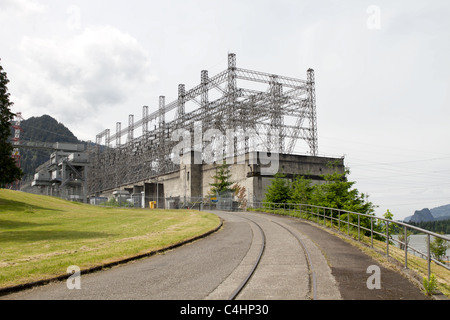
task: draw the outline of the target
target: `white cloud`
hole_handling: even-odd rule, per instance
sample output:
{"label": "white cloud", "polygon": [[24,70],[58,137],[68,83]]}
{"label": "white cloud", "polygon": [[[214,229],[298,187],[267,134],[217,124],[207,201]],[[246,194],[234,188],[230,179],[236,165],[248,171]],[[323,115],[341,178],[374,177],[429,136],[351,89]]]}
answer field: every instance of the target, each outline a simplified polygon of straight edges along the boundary
{"label": "white cloud", "polygon": [[0,12],[9,15],[14,15],[19,17],[23,17],[28,16],[34,14],[41,13],[45,12],[45,6],[41,4],[34,0],[0,0]]}
{"label": "white cloud", "polygon": [[[24,57],[25,64],[21,66],[24,77],[20,79],[20,90],[16,100],[20,101],[22,109],[29,108],[29,112],[38,115],[46,113],[53,115],[60,121],[71,127],[76,135],[84,134],[77,131],[84,125],[104,128],[104,124],[100,125],[100,119],[98,115],[103,113],[110,114],[114,108],[126,108],[129,100],[132,96],[150,85],[156,79],[151,76],[150,59],[148,54],[133,37],[110,26],[90,26],[85,28],[83,32],[66,39],[58,38],[47,39],[23,37],[19,50]],[[90,136],[82,138],[89,139],[95,138]]]}

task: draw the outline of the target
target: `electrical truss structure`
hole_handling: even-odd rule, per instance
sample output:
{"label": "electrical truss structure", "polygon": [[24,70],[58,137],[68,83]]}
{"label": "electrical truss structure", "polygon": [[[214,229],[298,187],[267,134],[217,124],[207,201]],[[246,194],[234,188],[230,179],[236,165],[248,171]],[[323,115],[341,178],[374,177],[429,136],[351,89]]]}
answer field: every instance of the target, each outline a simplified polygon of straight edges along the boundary
{"label": "electrical truss structure", "polygon": [[[150,114],[148,105],[143,107],[142,118],[136,122],[134,116],[129,114],[128,127],[123,128],[120,122],[116,122],[116,132],[112,134],[109,128],[96,135],[96,146],[90,150],[91,171],[89,177],[89,194],[96,194],[128,184],[136,183],[147,179],[178,170],[180,166],[179,156],[190,151],[202,151],[197,153],[202,159],[196,158],[197,163],[210,163],[254,151],[292,154],[298,142],[304,142],[308,153],[313,156],[318,155],[314,70],[307,69],[307,80],[303,80],[251,70],[236,68],[236,55],[231,53],[228,57],[228,68],[211,78],[206,70],[201,71],[200,84],[187,91],[184,84],[178,84],[178,100],[166,103],[164,95],[159,97],[158,110]],[[140,127],[141,133],[137,134]]]}
{"label": "electrical truss structure", "polygon": [[[14,126],[13,124],[12,127],[14,130],[14,138],[12,138],[13,143],[13,147],[12,156],[15,161],[17,167],[21,169],[21,157],[19,148],[18,148],[20,144],[20,134],[23,130],[21,127],[21,122],[23,121],[22,114],[21,112],[17,112],[15,116]],[[20,190],[20,181],[18,180],[11,184],[10,188],[15,188],[16,190]]]}

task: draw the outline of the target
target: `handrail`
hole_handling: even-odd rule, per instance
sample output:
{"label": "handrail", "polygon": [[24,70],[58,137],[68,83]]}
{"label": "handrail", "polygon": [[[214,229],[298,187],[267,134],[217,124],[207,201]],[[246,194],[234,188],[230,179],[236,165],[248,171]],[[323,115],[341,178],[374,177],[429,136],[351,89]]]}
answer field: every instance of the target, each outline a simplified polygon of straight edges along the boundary
{"label": "handrail", "polygon": [[[326,226],[326,219],[332,221],[334,220],[338,222],[339,230],[341,230],[340,223],[347,223],[347,233],[350,234],[350,226],[358,227],[358,241],[361,241],[360,235],[361,229],[371,233],[371,246],[373,249],[373,238],[375,234],[386,237],[386,253],[389,257],[389,245],[391,240],[404,246],[404,250],[405,254],[404,263],[405,268],[407,268],[408,262],[408,249],[418,253],[423,257],[424,255],[427,261],[428,275],[428,280],[430,280],[431,272],[431,260],[450,271],[450,267],[431,256],[430,245],[431,236],[442,239],[446,241],[450,241],[450,237],[432,232],[409,224],[404,222],[391,220],[386,218],[380,217],[373,215],[333,208],[307,204],[285,203],[257,202],[247,202],[247,208],[259,209],[260,208],[265,208],[281,210],[291,210],[292,206],[296,210],[300,210],[300,213],[307,213],[317,217],[318,224],[321,216]],[[407,229],[412,229],[418,231],[427,235],[427,253],[424,253],[409,245],[407,241]],[[389,224],[396,224],[402,228],[405,236],[404,242],[391,238],[389,232]],[[382,221],[385,227],[385,233],[381,233],[375,230],[374,219],[377,220]],[[370,218],[370,229],[361,225],[360,217],[365,217]],[[350,221],[350,215],[357,215],[358,219],[358,224],[352,223]],[[347,214],[347,220],[345,221],[341,219],[341,214]],[[326,215],[326,210],[330,210],[330,214]],[[337,213],[338,217],[333,217],[333,213]],[[319,213],[323,210],[323,214]]]}

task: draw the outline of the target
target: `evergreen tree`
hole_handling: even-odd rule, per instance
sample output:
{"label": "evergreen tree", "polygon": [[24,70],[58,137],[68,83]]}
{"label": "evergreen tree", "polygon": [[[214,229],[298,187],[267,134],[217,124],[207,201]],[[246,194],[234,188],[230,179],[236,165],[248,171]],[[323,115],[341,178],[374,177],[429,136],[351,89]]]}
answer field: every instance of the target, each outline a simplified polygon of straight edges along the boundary
{"label": "evergreen tree", "polygon": [[[437,233],[450,234],[450,219],[446,219],[448,220],[427,221],[419,222],[410,221],[409,224],[416,226],[423,229]],[[420,232],[413,229],[413,230],[410,231],[414,234],[419,234]]]}
{"label": "evergreen tree", "polygon": [[326,182],[326,183],[320,185],[316,185],[312,193],[312,201],[314,205],[362,213],[371,214],[374,212],[374,205],[368,201],[366,195],[353,188],[355,182],[346,180],[350,172],[347,168],[344,173],[335,172],[323,176]]}
{"label": "evergreen tree", "polygon": [[10,128],[14,115],[10,110],[10,107],[14,104],[9,99],[10,94],[7,87],[8,82],[7,75],[0,64],[0,187],[2,187],[17,180],[20,180],[23,175],[21,169],[17,167],[15,161],[12,157],[13,146],[8,140],[10,133]]}
{"label": "evergreen tree", "polygon": [[[351,173],[347,167],[343,173],[335,172],[323,176],[326,182],[324,184],[316,185],[312,193],[311,200],[311,204],[319,206],[338,209],[347,211],[374,215],[374,205],[368,201],[366,195],[362,193],[359,193],[359,189],[352,188],[356,182],[348,181],[347,176]],[[349,219],[351,223],[357,224],[358,220],[358,216],[354,214],[343,214],[339,217],[344,220]],[[366,228],[370,228],[371,223],[369,217],[361,216],[359,218],[360,225]],[[338,213],[334,211],[332,213],[335,218],[337,218]],[[374,226],[379,231],[380,226]]]}
{"label": "evergreen tree", "polygon": [[[265,202],[273,203],[277,204],[281,204],[289,202],[291,193],[289,181],[285,177],[285,175],[281,173],[277,173],[272,180],[271,184],[267,187],[265,195]],[[276,208],[279,205],[275,205]]]}
{"label": "evergreen tree", "polygon": [[[441,262],[443,262],[446,252],[450,247],[450,243],[449,245],[446,240],[436,237],[431,241],[430,245],[429,243],[431,253],[435,259]],[[428,237],[427,239],[427,245],[428,243]]]}
{"label": "evergreen tree", "polygon": [[[389,228],[387,229],[387,222],[384,222],[381,227],[383,231],[382,231],[385,235],[387,230],[388,232],[388,234],[391,236],[396,233],[398,232],[397,229],[397,225],[394,224],[389,222]],[[391,210],[387,210],[387,211],[383,216],[384,218],[392,221],[394,216],[390,211]],[[403,236],[404,238],[404,233]]]}
{"label": "evergreen tree", "polygon": [[310,204],[312,195],[314,188],[312,185],[312,179],[307,179],[303,176],[297,176],[294,180],[291,185],[291,190],[289,202],[297,204]]}
{"label": "evergreen tree", "polygon": [[[306,204],[366,214],[370,215],[374,215],[374,211],[375,205],[368,201],[366,195],[353,188],[355,183],[347,180],[349,169],[345,169],[344,173],[341,173],[337,170],[330,174],[322,175],[325,181],[320,184],[312,184],[311,180],[301,176],[296,177],[293,182],[289,182],[284,174],[277,173],[271,183],[266,189],[265,202],[272,203],[266,207],[283,207],[285,203]],[[359,217],[355,214],[350,214],[350,216],[343,214],[339,217],[344,220],[349,219],[351,223],[357,223]],[[360,217],[360,225],[366,228],[370,228],[371,222],[369,217]],[[326,215],[332,215],[336,219],[339,213],[335,210],[327,210]],[[380,231],[381,226],[375,226],[376,231]]]}
{"label": "evergreen tree", "polygon": [[216,174],[212,177],[214,178],[214,182],[210,184],[211,188],[210,192],[214,195],[219,194],[226,192],[232,192],[236,191],[234,189],[230,187],[234,183],[230,180],[231,176],[231,173],[229,167],[230,166],[225,163],[216,168]]}

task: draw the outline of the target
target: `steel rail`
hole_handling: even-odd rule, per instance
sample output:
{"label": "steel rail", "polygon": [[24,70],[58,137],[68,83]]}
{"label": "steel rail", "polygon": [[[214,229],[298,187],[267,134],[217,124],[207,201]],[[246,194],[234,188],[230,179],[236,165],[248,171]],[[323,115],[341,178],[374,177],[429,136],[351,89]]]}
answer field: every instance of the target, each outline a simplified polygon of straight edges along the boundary
{"label": "steel rail", "polygon": [[[307,262],[309,271],[309,294],[312,300],[317,300],[317,286],[316,275],[314,267],[312,261],[311,256],[307,248],[303,242],[298,235],[291,230],[285,226],[275,221],[271,220],[271,222],[281,227],[289,232],[293,236],[294,236],[299,243],[306,257]],[[263,254],[265,250],[266,240],[265,234],[263,230],[259,224],[253,220],[243,216],[239,216],[249,221],[258,227],[260,231],[262,238],[262,242],[259,254],[254,264],[244,280],[240,284],[236,290],[230,296],[229,300],[235,300],[239,294],[245,287],[255,272],[262,258]]]}
{"label": "steel rail", "polygon": [[307,259],[308,267],[310,271],[309,273],[310,277],[310,291],[312,299],[313,300],[317,300],[317,290],[316,277],[315,272],[310,254],[308,250],[303,242],[298,235],[293,232],[288,228],[281,224],[275,221],[271,221],[274,223],[278,225],[286,230],[294,236],[298,241],[303,249],[304,252]]}
{"label": "steel rail", "polygon": [[[350,226],[357,228],[358,236],[357,240],[361,242],[361,229],[370,232],[371,247],[373,248],[373,236],[376,234],[385,237],[386,245],[386,254],[389,258],[389,248],[391,240],[400,243],[404,245],[404,266],[408,269],[408,249],[421,254],[427,262],[428,280],[430,280],[431,272],[431,262],[450,270],[450,267],[441,262],[432,256],[430,248],[431,237],[439,238],[450,243],[450,237],[448,236],[429,231],[419,227],[414,226],[404,222],[389,219],[369,214],[355,212],[334,208],[305,204],[256,202],[262,208],[266,207],[281,210],[286,210],[290,211],[292,206],[296,212],[298,209],[300,213],[306,213],[315,216],[316,222],[320,224],[320,218],[326,226],[326,219],[333,221],[338,222],[338,229],[341,230],[341,223],[347,224],[347,234],[350,234]],[[404,242],[393,239],[389,231],[389,226],[393,224],[402,228],[406,239],[407,229],[415,230],[427,236],[427,254],[415,248],[406,241]],[[361,217],[368,218],[371,220],[371,228],[366,228],[361,225]],[[374,221],[378,220],[383,227],[382,232],[378,232],[374,225]],[[350,222],[350,216],[355,216],[358,220],[357,224]],[[347,215],[346,221],[341,218],[341,215]],[[251,207],[255,208],[255,203],[251,202]],[[338,216],[333,218],[333,212]],[[328,216],[326,213],[327,211],[331,213]],[[320,211],[324,212],[321,215]]]}
{"label": "steel rail", "polygon": [[237,296],[247,284],[254,273],[261,260],[262,257],[265,250],[266,239],[265,234],[263,230],[258,223],[250,219],[243,217],[245,219],[250,221],[258,227],[260,231],[262,237],[262,241],[260,251],[257,259],[252,268],[246,277],[241,283],[238,287],[231,295],[229,299],[230,300],[234,300]]}

